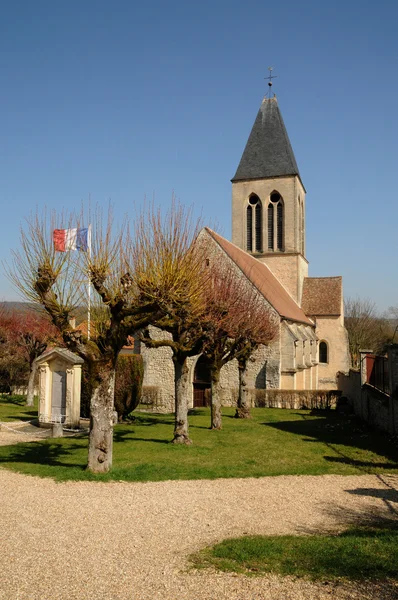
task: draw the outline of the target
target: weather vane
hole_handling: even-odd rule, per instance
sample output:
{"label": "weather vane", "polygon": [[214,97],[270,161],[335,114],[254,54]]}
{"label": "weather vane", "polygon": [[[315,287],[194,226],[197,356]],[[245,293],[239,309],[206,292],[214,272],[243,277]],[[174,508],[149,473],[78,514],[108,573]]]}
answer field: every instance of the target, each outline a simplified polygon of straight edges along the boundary
{"label": "weather vane", "polygon": [[273,76],[272,74],[273,68],[271,65],[269,68],[268,66],[269,74],[268,78],[264,78],[264,79],[268,79],[269,92],[269,96],[271,99],[271,90],[273,83],[272,84],[272,79],[276,78],[278,76]]}

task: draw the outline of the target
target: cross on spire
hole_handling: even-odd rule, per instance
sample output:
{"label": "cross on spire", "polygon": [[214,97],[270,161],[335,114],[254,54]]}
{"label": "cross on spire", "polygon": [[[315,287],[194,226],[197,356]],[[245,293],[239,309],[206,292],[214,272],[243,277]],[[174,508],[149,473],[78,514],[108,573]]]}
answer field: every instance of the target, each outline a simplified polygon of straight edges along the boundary
{"label": "cross on spire", "polygon": [[268,79],[269,92],[269,96],[271,99],[271,90],[273,83],[272,84],[272,79],[276,78],[278,76],[273,76],[272,74],[273,68],[271,65],[269,68],[268,66],[269,74],[268,78],[264,78],[264,79]]}

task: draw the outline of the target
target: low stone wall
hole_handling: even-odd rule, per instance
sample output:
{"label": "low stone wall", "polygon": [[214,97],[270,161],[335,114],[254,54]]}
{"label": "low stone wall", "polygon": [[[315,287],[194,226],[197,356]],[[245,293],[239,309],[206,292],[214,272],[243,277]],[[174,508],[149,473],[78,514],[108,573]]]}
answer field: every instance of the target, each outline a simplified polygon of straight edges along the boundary
{"label": "low stone wall", "polygon": [[347,397],[355,413],[361,417],[362,405],[361,375],[359,370],[350,369],[348,374],[340,372],[337,375],[338,388],[343,396]]}
{"label": "low stone wall", "polygon": [[366,383],[361,386],[361,375],[359,371],[350,370],[348,375],[339,373],[338,378],[338,382],[342,395],[347,397],[353,411],[357,416],[376,428],[382,431],[388,432],[391,435],[398,435],[398,401],[397,392],[390,396],[385,393]]}

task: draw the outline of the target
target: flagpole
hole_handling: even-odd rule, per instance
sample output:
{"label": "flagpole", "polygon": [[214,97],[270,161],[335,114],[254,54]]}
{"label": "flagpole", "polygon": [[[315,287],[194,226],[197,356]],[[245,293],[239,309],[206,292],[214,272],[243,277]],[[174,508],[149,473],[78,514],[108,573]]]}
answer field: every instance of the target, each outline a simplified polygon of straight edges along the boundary
{"label": "flagpole", "polygon": [[[91,288],[90,271],[89,269],[88,278],[88,303],[87,324],[88,330],[87,337],[89,341],[90,339],[91,321]],[[89,224],[88,227],[88,246],[89,262],[89,266],[91,262],[91,224]]]}

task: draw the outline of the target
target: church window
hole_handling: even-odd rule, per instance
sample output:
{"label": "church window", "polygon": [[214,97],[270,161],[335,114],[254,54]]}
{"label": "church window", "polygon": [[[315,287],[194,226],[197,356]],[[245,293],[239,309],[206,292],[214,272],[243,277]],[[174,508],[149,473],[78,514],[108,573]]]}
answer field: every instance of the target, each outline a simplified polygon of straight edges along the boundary
{"label": "church window", "polygon": [[321,341],[319,345],[319,362],[322,363],[328,363],[328,346],[326,342],[325,341]]}
{"label": "church window", "polygon": [[248,205],[247,208],[247,251],[251,252],[252,250],[252,226],[253,214],[253,210],[251,205]]}
{"label": "church window", "polygon": [[261,204],[262,203],[258,202],[255,207],[255,248],[256,252],[262,252],[262,209]]}
{"label": "church window", "polygon": [[272,204],[269,204],[268,209],[268,249],[273,249],[274,245],[274,208]]}
{"label": "church window", "polygon": [[262,252],[263,249],[262,244],[262,220],[263,222],[262,213],[262,204],[258,196],[253,194],[249,199],[249,203],[246,210],[246,217],[247,221],[246,226],[247,241],[246,243],[248,251]]}
{"label": "church window", "polygon": [[277,249],[282,251],[283,247],[283,205],[280,203],[278,203],[277,208]]}
{"label": "church window", "polygon": [[270,202],[268,206],[267,216],[268,220],[267,228],[268,234],[268,250],[283,250],[284,244],[283,236],[284,224],[284,207],[282,198],[278,192],[273,192],[270,197]]}

